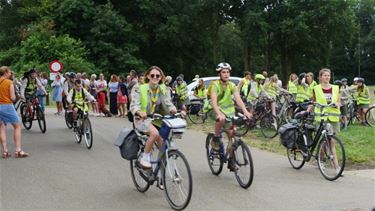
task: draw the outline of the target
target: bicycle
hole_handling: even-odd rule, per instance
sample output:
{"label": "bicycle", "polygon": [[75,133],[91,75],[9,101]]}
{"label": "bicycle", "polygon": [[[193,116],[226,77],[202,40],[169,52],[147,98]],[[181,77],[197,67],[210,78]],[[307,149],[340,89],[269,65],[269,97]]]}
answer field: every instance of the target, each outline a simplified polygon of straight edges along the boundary
{"label": "bicycle", "polygon": [[[140,148],[138,152],[137,159],[130,161],[131,174],[133,182],[139,192],[146,192],[155,181],[158,181],[159,188],[164,190],[167,201],[172,208],[176,210],[182,210],[188,206],[192,195],[192,176],[189,164],[183,153],[176,148],[174,140],[181,139],[186,127],[186,121],[180,118],[182,114],[178,113],[173,116],[164,116],[155,113],[147,116],[153,120],[162,120],[162,125],[159,132],[163,140],[163,145],[159,148],[155,143],[152,152],[152,161],[151,159],[152,169],[143,169],[140,162],[148,136],[134,128],[137,135]],[[165,187],[161,188],[160,183]]]}
{"label": "bicycle", "polygon": [[190,120],[193,124],[203,124],[207,118],[207,115],[203,110],[204,101],[200,99],[196,99],[198,100],[192,100],[191,99],[190,104],[186,105],[187,111],[187,115]]}
{"label": "bicycle", "polygon": [[[229,153],[233,153],[232,158],[236,166],[234,173],[237,181],[242,188],[246,189],[250,187],[252,183],[254,174],[254,169],[253,162],[249,147],[242,140],[236,133],[236,121],[240,121],[244,119],[244,115],[240,115],[240,117],[234,118],[226,118],[226,122],[231,123],[231,126],[227,129],[223,128],[220,134],[220,138],[222,138],[222,134],[227,130],[233,130],[233,137],[230,142],[228,139],[227,150],[228,151],[224,152],[224,141],[220,145],[220,150],[218,151],[212,148],[211,143],[215,133],[209,133],[206,138],[205,149],[206,147],[206,154],[208,162],[209,167],[212,173],[217,176],[222,172],[223,167],[224,163],[229,162]],[[231,141],[232,145],[229,145]]]}
{"label": "bicycle", "polygon": [[26,102],[24,101],[20,103],[20,112],[23,125],[24,126],[26,130],[30,130],[32,126],[33,121],[37,119],[39,127],[42,133],[46,133],[46,124],[45,115],[41,108],[38,100],[36,96],[31,96],[27,98]]}
{"label": "bicycle", "polygon": [[[86,111],[79,110],[77,114],[77,119],[76,124],[74,124],[72,119],[72,126],[74,133],[75,140],[77,144],[81,143],[82,139],[82,135],[84,139],[86,144],[87,149],[91,149],[93,144],[93,135],[91,123],[89,117],[88,110],[84,109]],[[84,106],[86,109],[86,107],[89,102],[84,102]]]}
{"label": "bicycle", "polygon": [[370,107],[367,111],[365,115],[366,122],[369,126],[374,127],[375,127],[375,105],[374,105]]}
{"label": "bicycle", "polygon": [[65,109],[64,117],[66,125],[68,128],[68,129],[72,129],[73,127],[72,111],[68,111],[68,108]]}
{"label": "bicycle", "polygon": [[257,124],[259,120],[259,127],[263,136],[266,138],[274,138],[278,133],[279,121],[277,117],[273,115],[271,111],[270,104],[273,101],[269,99],[261,99],[256,103],[253,114],[253,118],[244,120],[237,125],[237,135],[240,136],[244,136],[248,131],[253,129],[257,127]]}
{"label": "bicycle", "polygon": [[347,104],[348,108],[348,112],[347,116],[348,120],[348,125],[353,124],[357,123],[355,122],[360,122],[359,112],[358,114],[357,110],[358,110],[356,101],[354,100],[349,100],[351,101]]}
{"label": "bicycle", "polygon": [[[289,125],[288,133],[279,134],[285,138],[281,138],[290,140],[291,146],[287,147],[287,154],[289,162],[294,169],[301,169],[306,162],[310,161],[311,157],[315,157],[317,161],[320,172],[324,178],[330,181],[333,181],[339,178],[344,170],[346,158],[344,146],[339,138],[333,134],[330,133],[330,129],[332,129],[332,125],[324,121],[324,119],[321,120],[317,129],[316,130],[313,124],[314,118],[314,114],[307,111],[298,112],[295,117],[299,122],[294,124],[293,126]],[[335,107],[335,104],[325,105],[317,103],[310,103],[320,107],[320,117],[329,116],[322,110],[326,107]],[[317,146],[317,152],[314,151]]]}
{"label": "bicycle", "polygon": [[[295,108],[293,102],[293,95],[286,93],[282,93],[276,98],[277,102],[276,110],[277,115],[276,115],[280,122],[281,123],[289,123],[292,118],[294,111]],[[284,101],[281,101],[281,99],[284,99]]]}

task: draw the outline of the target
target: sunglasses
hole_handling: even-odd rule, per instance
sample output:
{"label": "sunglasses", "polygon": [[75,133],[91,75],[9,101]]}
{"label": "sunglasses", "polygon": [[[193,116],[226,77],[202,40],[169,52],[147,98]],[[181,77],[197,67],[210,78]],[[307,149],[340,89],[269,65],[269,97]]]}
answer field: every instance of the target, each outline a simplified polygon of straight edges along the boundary
{"label": "sunglasses", "polygon": [[155,78],[159,79],[161,75],[159,74],[151,74],[150,76],[151,78]]}

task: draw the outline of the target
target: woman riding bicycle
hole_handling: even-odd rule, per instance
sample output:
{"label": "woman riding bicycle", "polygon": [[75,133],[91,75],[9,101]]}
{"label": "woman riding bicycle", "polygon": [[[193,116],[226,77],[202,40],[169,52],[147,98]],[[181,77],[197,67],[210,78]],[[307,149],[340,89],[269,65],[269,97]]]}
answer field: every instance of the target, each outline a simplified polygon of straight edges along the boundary
{"label": "woman riding bicycle", "polygon": [[[130,110],[134,116],[134,125],[136,129],[148,135],[149,136],[144,149],[144,153],[140,162],[141,166],[146,169],[151,169],[151,164],[150,162],[151,158],[151,152],[153,144],[156,142],[159,147],[163,146],[162,145],[162,140],[156,127],[147,119],[147,115],[153,114],[155,112],[163,114],[175,114],[177,111],[176,107],[173,104],[171,98],[170,93],[164,84],[165,76],[163,72],[159,67],[155,66],[151,66],[145,74],[146,78],[146,83],[141,85],[139,83],[134,86],[131,92],[131,99]],[[158,122],[153,122],[156,124]]]}
{"label": "woman riding bicycle", "polygon": [[[319,123],[322,119],[326,122],[333,126],[330,128],[329,135],[337,134],[340,130],[340,124],[339,126],[340,118],[340,108],[341,104],[340,91],[338,86],[330,84],[330,78],[331,73],[330,69],[322,69],[319,73],[319,78],[320,84],[313,88],[313,95],[312,99],[313,101],[323,105],[335,104],[335,107],[327,107],[322,109],[318,106],[315,106],[314,110],[315,116],[315,121]],[[334,159],[333,157],[333,162],[337,172],[341,171],[337,160],[335,142],[333,142],[331,146],[333,153]],[[322,112],[329,116],[319,116]],[[309,107],[308,111],[312,111],[312,107]]]}
{"label": "woman riding bicycle", "polygon": [[[216,120],[215,125],[215,133],[211,144],[214,150],[220,150],[221,141],[220,136],[221,131],[224,126],[227,117],[234,117],[235,113],[235,108],[233,98],[237,104],[242,110],[244,114],[247,118],[251,118],[252,116],[247,110],[242,100],[235,84],[234,84],[229,80],[230,76],[231,66],[227,63],[223,62],[218,64],[216,71],[221,79],[212,82],[210,92],[209,93],[213,112],[209,115]],[[231,159],[232,155],[232,151],[229,151],[229,156],[228,167],[231,171],[235,171],[235,165],[233,159]],[[228,150],[231,149],[232,131],[227,130],[228,139],[229,141],[228,146]]]}

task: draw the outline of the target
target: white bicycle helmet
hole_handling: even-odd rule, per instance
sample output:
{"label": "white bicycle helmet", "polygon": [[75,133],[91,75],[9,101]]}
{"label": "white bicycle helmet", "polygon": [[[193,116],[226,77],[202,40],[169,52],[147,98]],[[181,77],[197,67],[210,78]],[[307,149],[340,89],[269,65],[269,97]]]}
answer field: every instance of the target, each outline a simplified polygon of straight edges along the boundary
{"label": "white bicycle helmet", "polygon": [[231,68],[230,64],[225,62],[222,62],[218,64],[216,68],[216,71],[219,72],[223,69],[227,69],[231,70]]}

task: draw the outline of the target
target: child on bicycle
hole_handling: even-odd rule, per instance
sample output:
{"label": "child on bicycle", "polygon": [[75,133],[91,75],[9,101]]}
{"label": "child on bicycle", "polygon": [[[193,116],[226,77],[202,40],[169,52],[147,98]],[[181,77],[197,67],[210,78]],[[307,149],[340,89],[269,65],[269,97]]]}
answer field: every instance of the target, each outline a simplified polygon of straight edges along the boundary
{"label": "child on bicycle", "polygon": [[73,112],[73,125],[76,126],[77,116],[78,113],[87,111],[88,108],[87,105],[84,103],[86,98],[87,99],[91,102],[96,102],[95,98],[84,88],[83,89],[82,80],[78,79],[76,81],[75,79],[75,84],[74,88],[70,91],[67,97],[67,101],[69,104],[69,110]]}
{"label": "child on bicycle", "polygon": [[[224,126],[227,117],[233,117],[235,114],[235,106],[233,100],[233,98],[242,110],[244,114],[247,118],[251,118],[253,116],[247,111],[236,86],[229,80],[230,76],[231,67],[228,63],[222,62],[216,67],[216,71],[221,79],[214,81],[211,85],[212,87],[209,94],[213,112],[210,112],[211,116],[216,120],[215,125],[215,134],[211,143],[214,150],[219,151],[220,149],[221,141],[220,137],[221,131]],[[228,167],[231,171],[235,171],[235,164],[233,158],[232,160],[231,143],[232,135],[233,131],[228,130],[226,131],[229,141],[227,149],[229,153]]]}
{"label": "child on bicycle", "polygon": [[171,98],[170,93],[164,83],[165,76],[163,72],[159,67],[155,66],[151,66],[145,74],[146,78],[146,83],[141,85],[139,83],[134,86],[131,92],[131,99],[130,110],[134,116],[134,125],[136,129],[148,135],[148,139],[145,146],[144,151],[140,164],[144,169],[151,169],[151,152],[153,144],[156,142],[159,147],[163,146],[162,145],[162,139],[159,134],[156,124],[148,120],[146,116],[156,112],[163,114],[175,114],[177,111],[176,107],[173,104]]}
{"label": "child on bicycle", "polygon": [[24,76],[21,83],[21,99],[26,101],[28,104],[28,106],[30,106],[33,99],[37,97],[36,92],[37,94],[37,89],[39,89],[46,95],[47,93],[44,87],[40,81],[37,77],[37,73],[35,68],[33,68],[28,71],[24,73]]}

